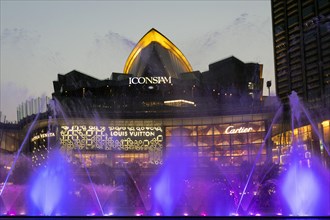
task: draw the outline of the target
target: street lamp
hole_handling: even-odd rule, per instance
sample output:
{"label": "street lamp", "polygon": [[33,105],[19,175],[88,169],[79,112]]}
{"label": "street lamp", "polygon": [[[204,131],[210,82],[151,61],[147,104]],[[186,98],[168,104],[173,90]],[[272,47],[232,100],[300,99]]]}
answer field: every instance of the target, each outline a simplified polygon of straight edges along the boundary
{"label": "street lamp", "polygon": [[267,81],[267,85],[268,91],[269,97],[270,95],[270,93],[271,81]]}

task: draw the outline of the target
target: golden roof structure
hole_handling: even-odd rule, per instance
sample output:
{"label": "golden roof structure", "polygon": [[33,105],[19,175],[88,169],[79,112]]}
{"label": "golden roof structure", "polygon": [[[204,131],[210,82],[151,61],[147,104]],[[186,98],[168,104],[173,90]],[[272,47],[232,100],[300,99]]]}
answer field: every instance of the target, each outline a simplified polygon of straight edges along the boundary
{"label": "golden roof structure", "polygon": [[128,57],[124,67],[123,73],[130,74],[137,76],[150,75],[157,76],[169,76],[177,78],[179,73],[188,72],[193,72],[191,65],[181,51],[169,40],[163,35],[155,29],[153,28],[145,34],[136,45]]}

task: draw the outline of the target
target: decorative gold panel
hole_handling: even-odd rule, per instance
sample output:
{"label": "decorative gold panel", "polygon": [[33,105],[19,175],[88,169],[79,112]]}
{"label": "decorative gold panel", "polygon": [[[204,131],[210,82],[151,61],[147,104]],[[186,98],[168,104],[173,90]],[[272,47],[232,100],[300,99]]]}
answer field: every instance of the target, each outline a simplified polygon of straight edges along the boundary
{"label": "decorative gold panel", "polygon": [[106,150],[129,151],[158,151],[162,150],[163,144],[163,131],[162,127],[123,127],[115,126],[117,127],[107,126],[91,126],[79,125],[77,126],[61,126],[60,136],[61,146],[70,150],[71,149],[98,150]]}

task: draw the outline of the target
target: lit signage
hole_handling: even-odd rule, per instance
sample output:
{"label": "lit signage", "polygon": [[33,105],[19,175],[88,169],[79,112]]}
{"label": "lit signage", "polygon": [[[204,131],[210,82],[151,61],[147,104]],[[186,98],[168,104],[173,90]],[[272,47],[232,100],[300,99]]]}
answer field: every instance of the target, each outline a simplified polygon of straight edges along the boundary
{"label": "lit signage", "polygon": [[36,135],[31,138],[31,142],[37,141],[38,140],[42,138],[53,137],[55,137],[55,133],[51,132],[47,133],[43,133]]}
{"label": "lit signage", "polygon": [[167,100],[169,101],[164,101],[164,104],[176,104],[180,103],[180,104],[184,103],[194,105],[195,103],[191,101],[183,100]]}
{"label": "lit signage", "polygon": [[244,127],[236,128],[233,126],[229,126],[225,129],[225,133],[228,134],[246,133],[250,132],[254,129],[251,127]]}
{"label": "lit signage", "polygon": [[143,85],[144,84],[171,84],[171,77],[129,77],[129,84],[135,84],[133,85],[139,84]]}
{"label": "lit signage", "polygon": [[162,149],[163,143],[163,130],[161,126],[155,127],[131,127],[109,126],[90,126],[81,125],[77,126],[61,126],[60,136],[61,146],[69,149],[73,149],[100,150],[111,150],[134,151],[157,151]]}

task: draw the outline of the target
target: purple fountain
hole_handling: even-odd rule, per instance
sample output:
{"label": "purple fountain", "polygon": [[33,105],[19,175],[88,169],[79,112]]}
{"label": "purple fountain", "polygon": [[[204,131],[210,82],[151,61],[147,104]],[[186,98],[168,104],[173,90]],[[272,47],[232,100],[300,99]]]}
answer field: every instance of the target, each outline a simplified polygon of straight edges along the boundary
{"label": "purple fountain", "polygon": [[[288,208],[287,213],[296,216],[321,216],[329,214],[329,199],[330,192],[329,171],[322,166],[317,158],[312,158],[306,157],[306,152],[304,148],[300,143],[299,137],[292,144],[291,149],[289,166],[285,167],[285,171],[280,183],[280,189]],[[307,111],[301,104],[297,93],[293,92],[290,96],[291,115],[292,123],[292,130],[300,123],[302,114],[307,114]],[[308,115],[306,115],[313,128],[315,128],[315,124]],[[327,149],[328,149],[328,146],[323,146]]]}
{"label": "purple fountain", "polygon": [[[194,152],[185,150],[183,142],[174,138],[170,139],[172,147],[165,152],[163,163],[152,169],[144,168],[137,164],[121,165],[115,169],[103,164],[94,167],[88,166],[87,161],[79,163],[67,154],[57,141],[46,153],[46,159],[30,173],[26,181],[18,184],[8,183],[16,176],[23,177],[23,173],[11,172],[6,176],[7,184],[3,184],[1,190],[1,211],[3,215],[62,216],[78,215],[83,216],[141,216],[234,216],[238,215],[249,216],[269,215],[298,216],[329,216],[329,172],[316,157],[311,158],[298,137],[292,137],[291,149],[286,164],[281,166],[271,163],[257,166],[264,144],[260,148],[254,163],[243,162],[236,173],[232,171],[233,167],[223,167],[214,162],[208,162],[203,168],[199,167],[192,156]],[[292,131],[299,124],[302,116],[309,113],[300,102],[297,95],[293,93],[290,97],[291,107],[291,122]],[[23,159],[19,152],[15,158],[11,158],[13,163],[17,163],[17,170],[31,165],[31,159]],[[282,112],[280,108],[272,120],[274,124]],[[55,121],[48,120],[53,126]],[[144,171],[149,173],[147,179]],[[60,110],[56,110],[59,114],[63,114]],[[271,133],[267,131],[266,138]],[[310,119],[309,115],[305,116]]]}
{"label": "purple fountain", "polygon": [[[289,97],[290,105],[283,104],[275,97],[263,97],[262,65],[255,63],[245,63],[232,56],[212,64],[206,72],[194,71],[180,50],[157,30],[151,29],[136,45],[127,59],[123,73],[112,73],[110,78],[99,80],[76,70],[63,74],[58,74],[58,80],[53,82],[54,92],[45,112],[37,111],[36,100],[31,101],[31,105],[21,105],[18,112],[21,117],[16,125],[1,124],[0,143],[7,142],[13,149],[14,155],[1,152],[0,171],[0,215],[41,216],[330,216],[329,140],[326,135],[330,135],[330,121],[328,117],[319,117],[317,109],[310,113],[294,91]],[[2,140],[4,130],[6,139]],[[324,110],[320,114],[329,114]]]}

